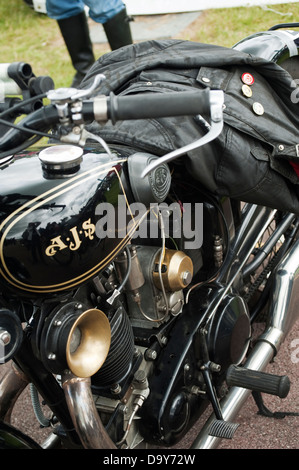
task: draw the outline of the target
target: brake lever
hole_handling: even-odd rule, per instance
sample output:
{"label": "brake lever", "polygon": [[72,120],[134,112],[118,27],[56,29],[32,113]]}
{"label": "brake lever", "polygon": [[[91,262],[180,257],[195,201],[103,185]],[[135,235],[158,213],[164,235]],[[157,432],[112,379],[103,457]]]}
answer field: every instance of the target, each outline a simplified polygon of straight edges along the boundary
{"label": "brake lever", "polygon": [[224,95],[223,91],[219,90],[210,90],[210,106],[211,124],[210,129],[206,135],[195,141],[179,149],[173,151],[151,162],[144,170],[141,175],[141,178],[143,178],[163,163],[167,163],[179,157],[208,143],[212,141],[218,137],[222,131],[223,127],[223,115]]}

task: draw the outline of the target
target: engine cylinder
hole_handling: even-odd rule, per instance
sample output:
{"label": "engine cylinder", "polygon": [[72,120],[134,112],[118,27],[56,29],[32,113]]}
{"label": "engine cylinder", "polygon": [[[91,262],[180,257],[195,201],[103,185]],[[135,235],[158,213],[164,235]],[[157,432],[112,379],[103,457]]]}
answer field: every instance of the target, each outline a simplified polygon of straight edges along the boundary
{"label": "engine cylinder", "polygon": [[121,306],[114,314],[110,321],[111,333],[111,345],[105,362],[98,372],[92,376],[91,381],[92,386],[95,390],[99,388],[110,387],[114,384],[121,382],[129,372],[131,368],[134,351],[134,340],[133,331],[126,312]]}

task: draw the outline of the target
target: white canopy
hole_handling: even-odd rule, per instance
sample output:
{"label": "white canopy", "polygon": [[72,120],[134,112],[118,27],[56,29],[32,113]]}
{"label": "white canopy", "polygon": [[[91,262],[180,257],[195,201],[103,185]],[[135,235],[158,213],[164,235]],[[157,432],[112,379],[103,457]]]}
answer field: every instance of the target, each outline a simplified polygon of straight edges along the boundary
{"label": "white canopy", "polygon": [[247,6],[253,6],[272,5],[284,3],[297,3],[296,0],[289,0],[285,1],[281,0],[210,0],[152,0],[148,1],[132,0],[124,0],[125,5],[126,3],[128,13],[134,15],[147,15],[184,12],[199,11],[207,9],[232,7]]}

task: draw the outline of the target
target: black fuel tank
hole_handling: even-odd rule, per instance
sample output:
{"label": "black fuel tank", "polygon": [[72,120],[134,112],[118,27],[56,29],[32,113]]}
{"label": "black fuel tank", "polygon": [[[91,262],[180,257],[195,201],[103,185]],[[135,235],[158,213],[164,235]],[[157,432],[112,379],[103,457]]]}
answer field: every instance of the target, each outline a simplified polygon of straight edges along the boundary
{"label": "black fuel tank", "polygon": [[[118,153],[112,159],[108,154],[85,150],[73,167],[59,165],[59,157],[52,169],[39,159],[40,151],[29,152],[15,158],[14,162],[0,170],[0,286],[13,292],[20,296],[32,296],[45,295],[74,288],[97,274],[127,243],[129,234],[99,238],[96,229],[97,220],[96,209],[99,204],[105,202],[113,205],[117,211],[118,196],[124,196],[123,178],[127,157]],[[58,147],[50,146],[55,154]]]}

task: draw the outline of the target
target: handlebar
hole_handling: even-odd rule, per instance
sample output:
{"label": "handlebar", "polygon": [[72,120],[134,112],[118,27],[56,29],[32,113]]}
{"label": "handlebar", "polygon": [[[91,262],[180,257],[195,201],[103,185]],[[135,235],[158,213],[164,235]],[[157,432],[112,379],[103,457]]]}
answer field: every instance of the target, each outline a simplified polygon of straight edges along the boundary
{"label": "handlebar", "polygon": [[100,95],[92,99],[83,101],[76,99],[78,95],[78,90],[70,88],[50,91],[48,97],[52,100],[52,104],[39,109],[25,117],[21,122],[18,129],[12,127],[0,140],[0,152],[11,150],[27,141],[30,136],[29,131],[47,132],[56,124],[72,127],[94,120],[101,122],[111,120],[113,124],[117,121],[122,120],[145,119],[178,116],[194,116],[200,114],[210,114],[213,98],[213,93],[220,93],[208,89],[189,92],[173,92],[165,94],[153,93],[143,93],[136,95],[116,96],[112,93],[108,96]]}
{"label": "handlebar", "polygon": [[161,94],[156,93],[122,96],[116,96],[111,92],[108,102],[108,115],[113,123],[120,120],[146,119],[175,116],[194,116],[198,114],[210,114],[210,89],[193,92],[184,92]]}

